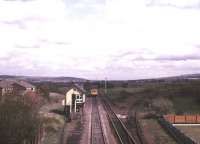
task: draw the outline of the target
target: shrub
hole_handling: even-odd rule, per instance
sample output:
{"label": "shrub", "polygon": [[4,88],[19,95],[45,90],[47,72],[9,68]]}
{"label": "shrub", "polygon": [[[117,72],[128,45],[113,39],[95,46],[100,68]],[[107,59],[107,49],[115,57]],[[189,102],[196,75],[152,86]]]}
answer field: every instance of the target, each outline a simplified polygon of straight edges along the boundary
{"label": "shrub", "polygon": [[28,141],[32,140],[35,135],[37,134],[37,130],[39,126],[40,121],[37,114],[38,114],[36,110],[24,101],[26,100],[22,98],[21,99],[14,97],[16,98],[7,97],[4,102],[0,104],[0,137],[1,135],[0,142],[2,144],[22,144],[24,140]]}

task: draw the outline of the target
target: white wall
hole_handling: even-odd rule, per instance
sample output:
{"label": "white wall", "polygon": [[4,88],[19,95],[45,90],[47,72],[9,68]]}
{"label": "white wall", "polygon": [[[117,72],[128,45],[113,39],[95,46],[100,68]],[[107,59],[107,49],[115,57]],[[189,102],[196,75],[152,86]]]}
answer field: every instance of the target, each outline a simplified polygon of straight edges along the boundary
{"label": "white wall", "polygon": [[83,95],[83,101],[85,104],[85,97],[86,97],[84,93]]}
{"label": "white wall", "polygon": [[72,96],[73,94],[77,95],[81,95],[80,94],[78,91],[74,91],[74,89],[70,89],[66,94],[66,105],[72,105]]}
{"label": "white wall", "polygon": [[[62,105],[66,105],[70,106],[70,112],[71,112],[72,98],[72,96],[73,94],[77,95],[81,95],[80,92],[76,90],[76,92],[72,87],[66,94],[65,100],[63,102],[62,100]],[[83,102],[85,102],[85,94],[82,95],[83,97]]]}

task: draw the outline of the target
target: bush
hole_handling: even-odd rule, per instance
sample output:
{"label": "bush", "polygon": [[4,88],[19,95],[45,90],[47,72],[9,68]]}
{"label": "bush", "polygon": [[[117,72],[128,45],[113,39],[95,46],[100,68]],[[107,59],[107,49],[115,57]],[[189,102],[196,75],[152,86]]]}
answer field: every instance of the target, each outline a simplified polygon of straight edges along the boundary
{"label": "bush", "polygon": [[156,99],[153,99],[152,102],[152,107],[157,113],[161,114],[165,114],[171,112],[172,112],[173,108],[173,104],[170,100],[160,97]]}
{"label": "bush", "polygon": [[14,97],[15,98],[8,97],[10,98],[6,98],[4,102],[0,104],[0,137],[1,135],[0,142],[2,144],[22,144],[24,140],[28,141],[32,140],[37,133],[37,130],[39,126],[40,121],[38,117],[38,112],[32,107],[21,97],[21,99]]}

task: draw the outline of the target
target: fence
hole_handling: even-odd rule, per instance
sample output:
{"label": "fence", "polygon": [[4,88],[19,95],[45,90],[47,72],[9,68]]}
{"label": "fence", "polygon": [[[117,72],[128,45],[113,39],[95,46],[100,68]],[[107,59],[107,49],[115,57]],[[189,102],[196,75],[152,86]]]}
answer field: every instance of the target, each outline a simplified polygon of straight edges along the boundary
{"label": "fence", "polygon": [[162,127],[178,142],[178,144],[197,144],[195,141],[188,137],[184,134],[178,129],[172,125],[172,124],[167,121],[162,117],[161,116],[158,120]]}
{"label": "fence", "polygon": [[165,120],[166,120],[171,123],[176,124],[200,124],[200,115],[164,115]]}

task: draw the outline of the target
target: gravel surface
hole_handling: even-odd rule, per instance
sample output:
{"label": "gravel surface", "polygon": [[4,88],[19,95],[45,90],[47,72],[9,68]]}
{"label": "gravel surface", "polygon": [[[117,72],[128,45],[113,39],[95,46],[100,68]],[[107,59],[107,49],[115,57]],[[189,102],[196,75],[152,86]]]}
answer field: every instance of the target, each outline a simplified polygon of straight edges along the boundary
{"label": "gravel surface", "polygon": [[143,130],[145,136],[148,143],[149,144],[177,144],[175,140],[165,132],[165,131],[155,119],[143,119],[142,118],[141,123]]}
{"label": "gravel surface", "polygon": [[108,117],[107,119],[107,114],[100,100],[99,99],[99,104],[98,106],[100,113],[101,120],[104,134],[106,139],[106,143],[109,144],[117,144],[116,138],[115,137],[113,133],[113,130],[110,128],[112,127],[110,123],[109,122]]}
{"label": "gravel surface", "polygon": [[195,140],[196,142],[200,143],[200,126],[177,126],[175,127],[179,129],[188,136]]}
{"label": "gravel surface", "polygon": [[81,124],[80,120],[75,120],[71,126],[67,128],[68,134],[68,135],[67,139],[66,144],[79,144],[80,142],[81,136],[83,132],[83,126]]}

